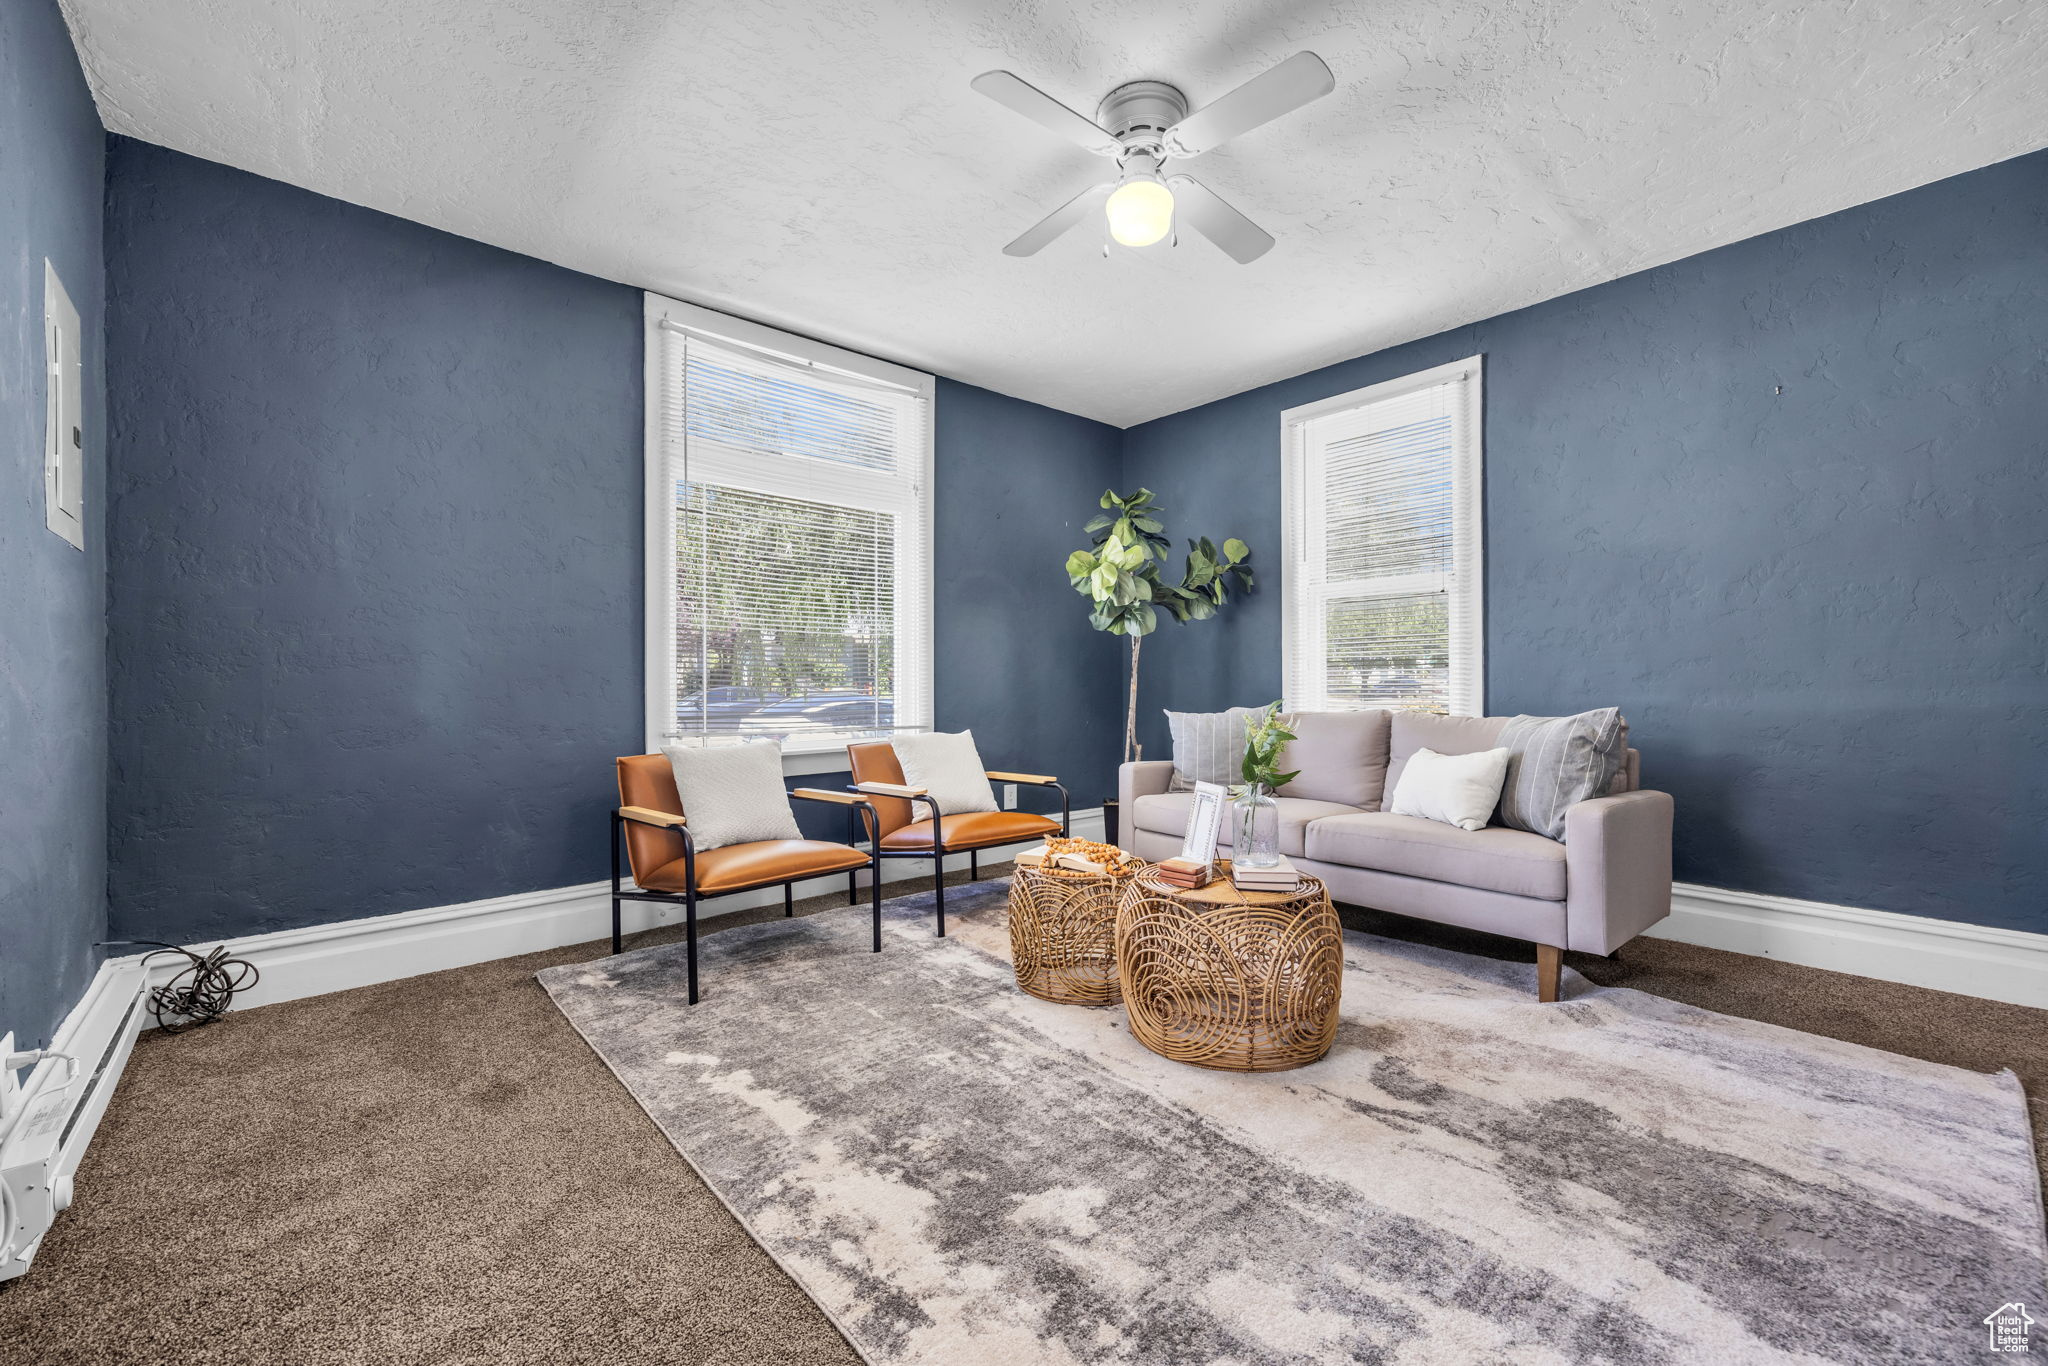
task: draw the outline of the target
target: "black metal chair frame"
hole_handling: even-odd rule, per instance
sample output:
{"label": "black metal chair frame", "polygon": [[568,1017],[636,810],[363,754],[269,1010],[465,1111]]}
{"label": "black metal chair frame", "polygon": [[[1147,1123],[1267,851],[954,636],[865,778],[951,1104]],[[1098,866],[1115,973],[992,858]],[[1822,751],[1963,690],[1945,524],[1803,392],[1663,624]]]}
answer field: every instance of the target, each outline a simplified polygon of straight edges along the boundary
{"label": "black metal chair frame", "polygon": [[[611,882],[612,954],[622,952],[621,902],[630,900],[680,904],[685,908],[687,959],[688,1004],[698,1003],[697,904],[702,901],[778,885],[783,888],[785,917],[793,916],[793,883],[832,874],[807,872],[785,880],[761,882],[713,893],[699,893],[696,889],[694,841],[686,825],[659,826],[681,835],[684,843],[685,893],[625,889],[622,882],[622,839],[625,822],[634,818],[625,816],[620,808],[611,812]],[[872,911],[873,923],[872,953],[882,951],[880,858],[870,852],[869,867],[873,881]],[[878,821],[878,815],[869,801],[844,803],[791,791],[792,798],[846,807],[850,829],[857,810]],[[861,869],[848,869],[850,880]]]}
{"label": "black metal chair frame", "polygon": [[[876,862],[870,874],[879,886],[881,859],[931,859],[934,870],[934,891],[937,937],[945,937],[945,879],[944,860],[948,852],[967,852],[970,859],[969,878],[978,881],[978,851],[1014,841],[985,842],[962,849],[949,850],[944,841],[941,812],[937,801],[926,794],[901,799],[930,807],[933,832],[933,849],[887,850],[882,848],[879,833],[879,815],[870,803],[860,803],[866,810],[863,821],[872,816],[875,824],[865,827]],[[1060,834],[1064,837],[1070,834],[1070,798],[1065,786],[1054,779],[1039,783],[1023,783],[1019,779],[1005,778],[1024,786],[1046,787],[1058,790],[1061,801]],[[858,904],[857,869],[848,871],[848,905]],[[848,844],[855,844],[854,809],[848,808]],[[847,791],[861,794],[864,790],[857,785],[848,785]]]}

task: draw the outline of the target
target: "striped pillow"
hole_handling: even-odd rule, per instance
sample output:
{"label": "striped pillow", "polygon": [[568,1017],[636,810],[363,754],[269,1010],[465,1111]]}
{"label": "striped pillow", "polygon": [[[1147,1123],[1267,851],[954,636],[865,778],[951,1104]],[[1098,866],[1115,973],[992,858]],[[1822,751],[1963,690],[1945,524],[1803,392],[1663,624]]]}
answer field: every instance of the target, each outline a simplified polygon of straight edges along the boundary
{"label": "striped pillow", "polygon": [[1198,782],[1231,785],[1240,783],[1248,720],[1262,709],[1241,707],[1217,713],[1185,713],[1165,712],[1171,729],[1174,772],[1170,787],[1175,791],[1188,791]]}
{"label": "striped pillow", "polygon": [[1551,718],[1517,715],[1506,722],[1496,744],[1512,751],[1496,817],[1498,823],[1564,841],[1567,808],[1606,792],[1625,757],[1627,728],[1617,708],[1603,708],[1565,717]]}

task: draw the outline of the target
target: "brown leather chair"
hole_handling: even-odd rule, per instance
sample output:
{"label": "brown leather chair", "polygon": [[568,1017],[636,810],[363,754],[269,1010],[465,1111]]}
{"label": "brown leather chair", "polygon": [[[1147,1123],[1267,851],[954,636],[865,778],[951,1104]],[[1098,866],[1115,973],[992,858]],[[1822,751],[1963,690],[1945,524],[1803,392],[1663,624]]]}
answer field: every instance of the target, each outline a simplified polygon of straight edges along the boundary
{"label": "brown leather chair", "polygon": [[[785,915],[793,915],[793,882],[867,866],[873,876],[873,953],[881,950],[880,858],[845,844],[800,839],[748,842],[697,852],[690,836],[671,765],[663,754],[618,757],[617,777],[621,806],[612,813],[612,953],[621,952],[621,901],[632,900],[679,903],[685,906],[689,1003],[698,1001],[696,913],[699,900],[780,884],[784,892]],[[790,796],[840,806],[867,824],[877,819],[873,805],[859,794],[796,788]],[[621,843],[638,891],[622,886]]]}
{"label": "brown leather chair", "polygon": [[[947,853],[968,852],[971,878],[978,878],[978,850],[1068,833],[1070,823],[1068,791],[1053,777],[993,770],[985,772],[990,781],[1047,787],[1059,791],[1062,810],[1058,822],[1045,815],[1019,811],[973,812],[945,815],[930,796],[921,792],[907,798],[865,791],[879,825],[879,837],[872,841],[877,858],[930,858],[934,863],[937,936],[945,936],[944,860]],[[849,745],[850,775],[856,792],[867,782],[903,786],[904,774],[892,744],[884,741]],[[857,896],[855,876],[849,872],[849,905]]]}

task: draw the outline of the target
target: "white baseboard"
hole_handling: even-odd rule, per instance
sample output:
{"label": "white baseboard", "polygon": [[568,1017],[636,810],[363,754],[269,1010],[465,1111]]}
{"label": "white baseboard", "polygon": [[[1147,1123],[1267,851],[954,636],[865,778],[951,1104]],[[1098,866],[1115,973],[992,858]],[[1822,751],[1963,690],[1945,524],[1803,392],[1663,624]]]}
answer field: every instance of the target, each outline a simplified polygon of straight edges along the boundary
{"label": "white baseboard", "polygon": [[[218,941],[260,969],[259,983],[234,998],[237,1010],[388,981],[608,937],[610,932],[609,882],[597,882]],[[681,921],[682,906],[630,900],[622,905],[622,926],[629,933]],[[700,903],[700,920],[781,900],[781,888],[769,887]],[[1101,839],[1103,818],[1100,808],[1071,812],[1071,827],[1076,837]],[[889,859],[884,865],[884,884],[927,875],[928,862]],[[796,883],[798,899],[845,889],[843,873]],[[1026,844],[980,851],[983,863],[999,863]],[[159,962],[152,984],[164,981],[176,970],[176,962]],[[968,854],[948,856],[948,871],[968,869]],[[203,953],[211,950],[212,943],[190,946]]]}
{"label": "white baseboard", "polygon": [[1797,964],[2034,1007],[2048,1008],[2048,935],[1681,883],[1674,887],[1672,916],[1646,932],[1651,936],[1786,961]]}

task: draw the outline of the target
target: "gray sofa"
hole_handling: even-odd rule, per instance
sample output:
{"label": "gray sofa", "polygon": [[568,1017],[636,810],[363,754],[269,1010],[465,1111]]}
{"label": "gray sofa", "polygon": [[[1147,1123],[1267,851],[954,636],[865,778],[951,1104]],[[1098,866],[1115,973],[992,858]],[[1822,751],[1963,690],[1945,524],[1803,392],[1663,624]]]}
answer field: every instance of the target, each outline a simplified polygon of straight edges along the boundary
{"label": "gray sofa", "polygon": [[[1569,808],[1564,842],[1500,825],[1474,831],[1381,810],[1408,758],[1420,748],[1460,755],[1494,747],[1507,718],[1370,711],[1296,714],[1281,769],[1300,772],[1278,795],[1281,850],[1298,868],[1323,880],[1338,901],[1524,939],[1538,945],[1539,999],[1556,1000],[1563,948],[1606,955],[1670,913],[1672,802],[1668,793],[1639,790],[1639,754],[1631,747],[1607,794]],[[1120,771],[1121,847],[1152,861],[1179,853],[1193,794],[1172,791],[1173,764],[1165,760],[1123,764]],[[1218,855],[1227,857],[1232,821],[1226,819]]]}

